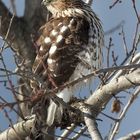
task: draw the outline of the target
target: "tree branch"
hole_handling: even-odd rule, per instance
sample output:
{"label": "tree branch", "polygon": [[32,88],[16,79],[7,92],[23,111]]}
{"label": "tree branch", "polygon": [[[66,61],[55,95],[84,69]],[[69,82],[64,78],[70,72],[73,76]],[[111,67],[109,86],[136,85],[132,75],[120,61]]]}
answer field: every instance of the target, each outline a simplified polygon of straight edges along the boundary
{"label": "tree branch", "polygon": [[119,140],[136,140],[140,138],[140,130],[138,130],[136,131],[131,133],[125,136],[118,139]]}
{"label": "tree branch", "polygon": [[18,54],[18,57],[20,54],[20,58],[22,55],[22,59],[27,61],[26,63],[28,66],[32,64],[30,63],[33,63],[34,56],[35,54],[35,50],[32,48],[30,48],[34,46],[32,44],[31,34],[30,30],[26,29],[28,28],[27,24],[24,20],[23,18],[14,17],[11,25],[10,30],[6,39],[6,41],[5,38],[5,37],[9,28],[9,25],[13,16],[4,5],[0,0],[0,15],[1,19],[0,23],[1,25],[0,30],[0,34],[7,43],[10,44],[10,45],[14,51]]}
{"label": "tree branch", "polygon": [[71,126],[66,128],[66,130],[61,134],[60,138],[57,139],[59,140],[63,140],[63,139],[68,137],[71,133],[75,127],[75,124],[71,124]]}
{"label": "tree branch", "polygon": [[86,125],[90,135],[92,139],[93,140],[103,140],[103,139],[98,129],[98,127],[96,121],[96,114],[94,117],[94,113],[92,113],[91,107],[86,104],[82,103],[81,103],[79,107],[79,108],[83,114],[84,118],[84,121]]}
{"label": "tree branch", "polygon": [[125,76],[120,76],[120,77],[113,80],[109,83],[103,86],[92,94],[93,95],[89,97],[86,101],[87,104],[91,105],[95,108],[97,112],[95,113],[99,114],[98,113],[102,108],[103,107],[105,106],[112,97],[114,95],[126,89],[128,89],[134,86],[136,86],[140,85],[140,69],[138,69],[129,74],[123,75]]}
{"label": "tree branch", "polygon": [[[46,22],[46,18],[48,13],[47,10],[44,9],[42,5],[41,7],[41,0],[28,1],[26,0],[25,16],[21,18],[15,17],[14,18],[12,22],[12,23],[8,37],[6,40],[7,43],[10,44],[16,53],[19,54],[20,58],[23,62],[24,59],[26,66],[31,67],[32,64],[34,60],[36,54],[35,53],[34,40],[35,42],[38,37],[38,31],[41,26]],[[1,25],[0,30],[0,34],[5,40],[5,34],[6,36],[9,26],[9,24],[13,15],[11,14],[1,1],[0,2],[0,15],[1,19],[0,24]]]}
{"label": "tree branch", "polygon": [[28,136],[30,133],[32,126],[34,125],[35,115],[31,116],[27,121],[23,121],[16,124],[11,127],[0,134],[0,139],[3,140],[8,140],[6,139],[11,140],[17,140],[22,139]]}
{"label": "tree branch", "polygon": [[[89,97],[86,101],[87,104],[92,105],[93,111],[92,109],[92,113],[96,116],[95,117],[99,114],[102,109],[109,101],[112,97],[114,95],[126,89],[131,88],[131,87],[140,85],[140,69],[138,69],[133,72],[129,74],[127,74],[118,78],[119,79],[115,79],[111,82],[103,86],[99,89],[93,93],[93,95]],[[25,127],[23,131],[22,129],[23,129],[22,125],[17,125],[19,124],[15,125],[14,124],[14,129],[17,130],[21,129],[21,135],[24,130],[28,130],[27,134],[30,130],[28,129],[29,127],[25,125],[23,126]],[[0,134],[0,140],[3,135],[6,135],[2,133],[7,133],[9,130],[9,129]],[[34,117],[29,121],[31,121],[31,125],[34,121]],[[21,124],[25,123],[26,122],[21,122]],[[12,127],[10,130],[11,133],[11,129],[13,130],[13,129]],[[32,125],[31,126],[32,128]]]}
{"label": "tree branch", "polygon": [[12,16],[8,9],[6,7],[1,1],[1,0],[0,1],[0,34],[4,36],[4,34],[5,36],[9,27],[9,23],[11,18],[12,18]]}
{"label": "tree branch", "polygon": [[103,140],[101,135],[97,127],[97,125],[96,121],[87,117],[85,117],[85,123],[88,129],[90,135],[92,139],[93,140]]}
{"label": "tree branch", "polygon": [[119,121],[114,124],[113,128],[112,133],[109,139],[112,140],[113,140],[115,136],[118,131],[120,125],[123,119],[126,115],[126,113],[135,100],[136,99],[137,99],[138,94],[139,96],[140,91],[140,87],[138,87],[136,91],[131,95],[131,97],[128,102],[119,116],[118,120],[119,118]]}

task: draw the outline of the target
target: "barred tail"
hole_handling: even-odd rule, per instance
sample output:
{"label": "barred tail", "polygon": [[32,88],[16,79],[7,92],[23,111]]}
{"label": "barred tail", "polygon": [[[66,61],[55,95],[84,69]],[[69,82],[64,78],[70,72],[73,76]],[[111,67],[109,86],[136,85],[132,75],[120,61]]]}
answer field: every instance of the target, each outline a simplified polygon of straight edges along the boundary
{"label": "barred tail", "polygon": [[[62,107],[61,103],[56,104],[51,98],[50,100],[50,104],[47,111],[47,118],[46,122],[48,126],[54,125],[53,124],[55,120],[55,119],[59,122],[61,122],[62,117],[63,113],[63,105]],[[69,102],[72,95],[72,91],[71,93],[68,88],[66,88],[60,92],[56,94],[58,97],[63,99],[63,101],[67,103],[68,102]]]}

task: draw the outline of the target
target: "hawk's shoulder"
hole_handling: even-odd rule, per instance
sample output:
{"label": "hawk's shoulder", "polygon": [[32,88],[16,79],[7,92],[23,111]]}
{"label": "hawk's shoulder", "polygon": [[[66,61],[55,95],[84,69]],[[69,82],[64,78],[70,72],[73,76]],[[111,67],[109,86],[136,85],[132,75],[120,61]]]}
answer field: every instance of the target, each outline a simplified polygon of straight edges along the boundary
{"label": "hawk's shoulder", "polygon": [[58,36],[58,35],[62,35],[65,40],[64,44],[87,44],[88,42],[88,35],[90,27],[89,23],[85,18],[79,17],[62,17],[58,18],[53,18],[48,21],[45,25],[41,27],[41,35],[37,43],[41,45],[44,44],[44,40],[47,36],[48,37],[51,39],[51,42],[55,42]]}

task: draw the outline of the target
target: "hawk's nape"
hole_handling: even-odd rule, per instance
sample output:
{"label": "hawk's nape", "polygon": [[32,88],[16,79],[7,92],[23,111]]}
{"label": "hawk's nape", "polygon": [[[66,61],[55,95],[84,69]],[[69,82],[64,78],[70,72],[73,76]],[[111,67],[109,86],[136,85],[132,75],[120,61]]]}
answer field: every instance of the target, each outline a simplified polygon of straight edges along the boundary
{"label": "hawk's nape", "polygon": [[[36,80],[31,82],[34,91],[38,90],[42,87],[42,83],[48,87],[45,88],[51,89],[50,90],[60,86],[67,82],[68,82],[88,74],[95,69],[100,68],[102,61],[102,50],[104,37],[102,27],[99,19],[90,7],[90,6],[80,0],[43,0],[43,2],[46,7],[52,14],[52,16],[47,23],[43,26],[41,35],[38,41],[37,40],[38,48],[37,53],[32,70],[34,74],[38,76],[41,81],[41,83]],[[75,89],[82,86],[84,82],[80,82],[75,86],[63,89],[56,94],[58,97],[62,98],[64,102],[69,102],[71,98],[75,91]],[[49,106],[44,109],[48,109],[47,114],[47,125],[51,126],[52,125],[57,114],[58,105],[50,99]],[[88,85],[90,80],[87,80],[86,86]]]}

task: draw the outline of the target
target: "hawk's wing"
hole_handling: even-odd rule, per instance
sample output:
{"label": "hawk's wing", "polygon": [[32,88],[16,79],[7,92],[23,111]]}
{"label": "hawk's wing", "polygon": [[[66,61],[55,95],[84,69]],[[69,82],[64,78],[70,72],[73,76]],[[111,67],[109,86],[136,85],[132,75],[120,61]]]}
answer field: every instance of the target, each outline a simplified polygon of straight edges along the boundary
{"label": "hawk's wing", "polygon": [[85,50],[87,50],[89,38],[89,35],[88,35],[90,27],[89,22],[87,21],[83,18],[78,17],[74,17],[70,18],[71,17],[67,17],[65,18],[52,19],[43,27],[43,31],[38,41],[39,46],[40,46],[37,52],[37,54],[33,67],[33,73],[35,73],[44,83],[48,78],[50,82],[50,85],[49,83],[50,88],[61,85],[69,80],[69,79],[73,73],[76,67],[81,60],[78,55]]}

